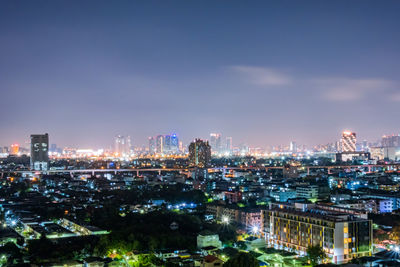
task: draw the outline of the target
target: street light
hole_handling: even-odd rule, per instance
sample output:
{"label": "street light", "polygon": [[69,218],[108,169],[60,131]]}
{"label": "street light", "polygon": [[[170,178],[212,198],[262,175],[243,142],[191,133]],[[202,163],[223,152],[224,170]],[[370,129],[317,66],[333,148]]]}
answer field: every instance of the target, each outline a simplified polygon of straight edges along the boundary
{"label": "street light", "polygon": [[253,234],[257,234],[259,231],[259,227],[255,225],[255,226],[252,227],[252,230]]}
{"label": "street light", "polygon": [[225,224],[229,224],[229,217],[225,216],[222,217],[222,222]]}

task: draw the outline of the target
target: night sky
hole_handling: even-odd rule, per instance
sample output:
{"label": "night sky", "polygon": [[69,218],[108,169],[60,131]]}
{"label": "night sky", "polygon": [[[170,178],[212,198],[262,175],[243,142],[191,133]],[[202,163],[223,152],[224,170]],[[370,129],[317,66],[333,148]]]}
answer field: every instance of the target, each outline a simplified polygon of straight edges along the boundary
{"label": "night sky", "polygon": [[50,142],[63,146],[108,148],[116,134],[131,135],[134,145],[145,144],[148,136],[176,132],[186,143],[195,137],[207,138],[210,132],[220,132],[226,136],[232,136],[234,144],[245,143],[251,146],[262,146],[288,143],[292,140],[309,145],[337,141],[342,130],[347,129],[357,132],[358,136],[373,141],[385,134],[400,133],[400,1],[136,1],[5,1],[0,1],[0,124],[0,146],[18,142],[22,144],[28,140],[31,133],[50,133]]}

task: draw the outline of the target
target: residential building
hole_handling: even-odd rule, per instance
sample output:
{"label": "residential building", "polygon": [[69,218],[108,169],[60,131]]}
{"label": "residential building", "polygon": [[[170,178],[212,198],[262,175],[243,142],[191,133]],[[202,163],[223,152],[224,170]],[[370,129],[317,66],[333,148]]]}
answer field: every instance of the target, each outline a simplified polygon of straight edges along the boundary
{"label": "residential building", "polygon": [[346,209],[328,208],[311,204],[303,204],[297,203],[290,205],[283,203],[271,204],[269,208],[261,211],[261,221],[262,231],[268,244],[280,249],[286,249],[304,255],[308,247],[320,245],[335,264],[345,263],[356,257],[366,256],[370,256],[372,252],[372,221],[367,219],[362,215],[352,211],[348,213]]}

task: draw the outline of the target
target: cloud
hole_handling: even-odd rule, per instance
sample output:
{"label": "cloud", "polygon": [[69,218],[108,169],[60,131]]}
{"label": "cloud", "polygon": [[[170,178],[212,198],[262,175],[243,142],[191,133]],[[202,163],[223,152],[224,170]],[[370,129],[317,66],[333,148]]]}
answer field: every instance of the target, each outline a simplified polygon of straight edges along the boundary
{"label": "cloud", "polygon": [[243,65],[235,65],[228,68],[234,71],[243,80],[254,85],[268,87],[286,86],[288,88],[293,87],[295,84],[296,89],[303,88],[320,99],[331,102],[354,102],[370,98],[379,98],[388,101],[400,102],[400,92],[394,90],[398,89],[399,83],[396,81],[379,78],[363,77],[359,78],[345,77],[318,77],[293,75],[289,75],[273,68],[253,66]]}
{"label": "cloud", "polygon": [[394,101],[395,102],[400,102],[400,92],[395,92],[397,93],[392,94],[390,98],[390,100]]}
{"label": "cloud", "polygon": [[354,101],[362,99],[375,93],[381,93],[386,94],[386,91],[393,86],[393,82],[388,80],[380,79],[371,79],[365,78],[361,79],[341,78],[327,78],[323,79],[317,79],[313,80],[316,89],[320,90],[320,95],[323,99],[331,101]]}
{"label": "cloud", "polygon": [[259,67],[249,66],[242,66],[238,65],[229,67],[236,72],[244,76],[248,82],[258,85],[265,86],[279,86],[291,84],[292,78],[285,74],[270,68]]}

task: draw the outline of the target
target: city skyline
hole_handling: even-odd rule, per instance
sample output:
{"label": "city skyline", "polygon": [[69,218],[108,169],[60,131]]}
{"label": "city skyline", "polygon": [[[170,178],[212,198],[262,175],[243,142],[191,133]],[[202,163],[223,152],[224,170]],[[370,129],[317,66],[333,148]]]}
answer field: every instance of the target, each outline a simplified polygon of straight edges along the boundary
{"label": "city skyline", "polygon": [[[321,143],[306,144],[298,142],[296,138],[292,139],[288,139],[287,143],[278,143],[274,144],[268,143],[251,146],[248,142],[244,141],[236,141],[232,142],[232,138],[229,134],[219,133],[221,140],[221,148],[227,145],[226,144],[227,139],[229,139],[233,146],[237,147],[241,145],[248,145],[249,147],[258,148],[256,147],[262,148],[284,146],[291,147],[293,142],[297,145],[303,145],[308,147],[306,148],[311,148],[315,146],[322,145],[333,144],[342,140],[342,135],[349,130],[345,130],[337,133],[337,138],[334,140],[327,140]],[[96,146],[75,145],[59,143],[53,140],[53,136],[49,134],[51,137],[50,144],[55,144],[59,148],[63,147],[78,148],[105,149],[115,150],[115,143],[117,138],[125,137],[120,134],[115,135],[110,137],[109,141],[102,145],[100,144]],[[162,133],[155,134],[152,136],[147,136],[143,143],[137,143],[135,139],[128,135],[124,136],[129,139],[129,143],[128,147],[149,147],[149,139],[153,138],[155,142],[158,136],[162,136],[175,135],[181,141],[182,136],[174,133],[169,134],[164,132]],[[400,136],[400,133],[387,133],[372,139],[366,139],[362,137],[365,136],[361,134],[361,138],[357,132],[357,145],[365,141],[369,143],[373,143],[380,142],[386,137],[391,136]],[[22,148],[26,148],[30,146],[29,135],[25,141],[21,142],[15,141],[9,144],[4,143],[0,143],[0,147],[4,146],[12,148],[12,146],[17,146]],[[210,135],[217,134],[214,132],[201,137],[197,136],[192,138],[184,137],[183,140],[186,140],[182,143],[187,146],[193,141],[199,138],[210,142],[212,138]]]}
{"label": "city skyline", "polygon": [[210,1],[206,3],[177,1],[170,3],[111,3],[104,1],[33,2],[28,1],[0,3],[0,23],[3,33],[0,39],[0,85],[2,93],[1,113],[11,115],[0,117],[3,128],[0,134],[0,144],[24,143],[31,133],[49,133],[54,143],[78,147],[103,147],[111,145],[110,139],[121,133],[129,134],[136,144],[146,144],[147,137],[158,133],[176,132],[187,145],[194,137],[207,138],[210,132],[226,133],[237,142],[242,142],[254,147],[288,143],[293,140],[300,144],[321,144],[337,140],[341,131],[348,129],[358,133],[361,139],[373,140],[387,134],[400,132],[394,120],[400,99],[398,72],[400,68],[400,44],[398,10],[400,5],[399,1],[388,1],[383,5],[373,1],[358,3],[339,1],[322,3],[318,1],[290,2],[257,2],[247,5],[234,1],[228,5]]}

